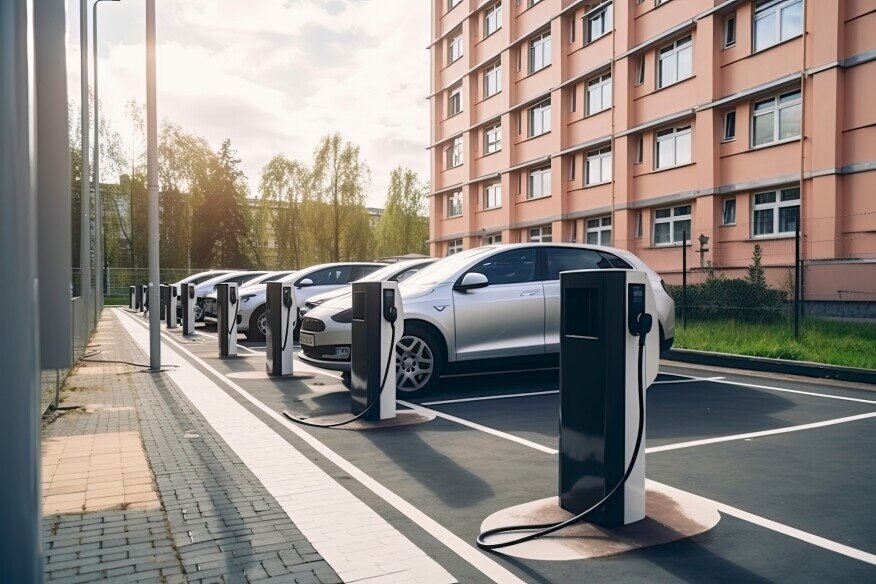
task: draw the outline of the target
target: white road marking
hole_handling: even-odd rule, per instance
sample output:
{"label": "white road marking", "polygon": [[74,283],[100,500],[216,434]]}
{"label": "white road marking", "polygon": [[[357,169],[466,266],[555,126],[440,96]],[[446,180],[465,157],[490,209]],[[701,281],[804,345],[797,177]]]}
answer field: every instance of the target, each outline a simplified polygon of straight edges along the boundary
{"label": "white road marking", "polygon": [[476,397],[440,400],[424,402],[418,405],[426,406],[470,402],[525,397],[559,394],[559,390],[547,390],[545,391],[520,393],[495,395]]}
{"label": "white road marking", "polygon": [[647,448],[646,453],[656,453],[704,445],[740,440],[747,440],[760,437],[806,430],[839,424],[876,417],[876,412],[868,413],[800,425],[790,426],[769,430],[711,438]]}
{"label": "white road marking", "polygon": [[869,400],[860,398],[856,398],[799,390],[740,382],[716,378],[692,377],[693,380],[702,381],[712,381],[716,383],[767,390],[797,394],[832,399],[862,403],[872,404],[876,404],[876,400]]}
{"label": "white road marking", "polygon": [[[196,355],[177,342],[169,335],[165,335],[164,344],[175,347],[227,386],[274,420],[281,424],[338,467],[389,504],[491,580],[501,584],[525,584],[519,578],[489,557],[380,483],[335,452],[299,426],[290,421],[254,397]],[[296,455],[304,457],[304,463],[283,458],[283,464],[277,464],[278,457],[262,455],[270,468],[276,473],[288,468],[291,476],[283,479],[280,488],[288,490],[288,485],[294,483],[303,466],[312,465],[323,475],[322,471],[266,425],[235,401],[236,405],[246,414],[256,419],[245,428],[250,436],[257,428],[267,430],[288,446]],[[429,558],[416,558],[387,556],[401,562],[409,562],[420,570],[435,562]],[[355,518],[340,518],[346,522],[353,520],[354,525],[345,530],[356,529],[353,533],[361,533],[363,524],[361,517]],[[316,518],[310,527],[322,529],[324,541],[327,516]],[[328,513],[325,501],[337,501],[334,495],[326,497],[324,492],[319,499],[321,513]],[[364,558],[363,565],[373,565],[374,550],[358,552]],[[374,514],[375,525],[386,521],[366,505],[367,512]],[[398,545],[408,539],[398,533],[398,537],[390,538],[392,544]],[[428,577],[423,582],[453,581],[451,575],[447,574],[450,580]],[[347,545],[352,534],[340,529],[342,538],[348,538],[341,545]],[[369,528],[367,538],[372,543],[377,539]],[[217,391],[211,391],[210,400],[218,401]],[[201,372],[184,359],[190,371]],[[140,324],[141,336],[145,334],[145,325]],[[325,557],[316,542],[312,542],[318,551]],[[145,351],[148,344],[144,339],[141,345]],[[298,495],[291,495],[292,502],[297,501]],[[234,401],[228,394],[220,390],[221,394]],[[220,432],[221,426],[214,425],[214,429]],[[307,537],[302,525],[296,524]],[[349,492],[343,489],[347,495],[352,496]]]}
{"label": "white road marking", "polygon": [[671,380],[654,381],[651,385],[677,384],[698,382],[701,381],[716,381],[726,379],[723,377],[711,377],[709,378],[691,378]]}

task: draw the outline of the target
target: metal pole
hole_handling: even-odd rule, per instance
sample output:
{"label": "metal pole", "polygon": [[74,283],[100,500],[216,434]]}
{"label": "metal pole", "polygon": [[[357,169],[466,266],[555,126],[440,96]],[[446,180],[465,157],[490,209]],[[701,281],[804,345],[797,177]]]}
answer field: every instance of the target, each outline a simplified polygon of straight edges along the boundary
{"label": "metal pole", "polygon": [[[91,239],[89,163],[89,90],[88,75],[88,19],[87,0],[80,0],[80,41],[81,97],[81,184],[80,271],[80,295],[83,301],[83,306],[88,307],[91,301]],[[88,323],[86,310],[85,318]]]}
{"label": "metal pole", "polygon": [[800,224],[801,214],[798,208],[795,224],[795,265],[794,288],[794,317],[793,321],[794,331],[794,336],[795,340],[799,340],[800,328],[799,324],[800,314],[800,269],[801,259],[800,236]]}
{"label": "metal pole", "polygon": [[[0,573],[5,582],[42,582],[44,577],[41,523],[40,415],[39,326],[37,299],[37,235],[35,171],[33,158],[35,116],[32,87],[33,62],[29,60],[33,46],[32,25],[27,15],[34,3],[28,0],[0,0],[0,251],[0,272],[5,276],[0,290],[0,305],[5,306],[4,324],[9,332],[0,335],[0,370],[2,374],[3,404],[0,410],[0,501]],[[37,12],[44,16],[47,2],[40,2]],[[56,29],[55,34],[62,36],[64,32]]]}
{"label": "metal pole", "polygon": [[682,268],[683,272],[682,277],[682,296],[681,317],[682,329],[686,328],[686,300],[687,278],[687,261],[686,257],[687,237],[687,231],[682,231]]}
{"label": "metal pole", "polygon": [[160,371],[160,337],[159,260],[159,205],[158,178],[156,66],[155,0],[147,0],[146,6],[147,88],[146,102],[147,108],[147,178],[149,223],[148,250],[149,282],[148,291],[149,297],[150,371]]}

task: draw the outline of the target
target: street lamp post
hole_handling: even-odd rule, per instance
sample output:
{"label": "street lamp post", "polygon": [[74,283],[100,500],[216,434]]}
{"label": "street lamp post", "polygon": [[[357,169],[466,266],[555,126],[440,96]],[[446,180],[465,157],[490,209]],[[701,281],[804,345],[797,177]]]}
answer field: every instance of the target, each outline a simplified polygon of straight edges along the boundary
{"label": "street lamp post", "polygon": [[95,270],[96,274],[95,293],[95,328],[103,306],[103,287],[104,265],[103,240],[103,212],[100,191],[100,171],[99,130],[100,124],[98,90],[98,44],[97,9],[99,2],[110,1],[118,2],[120,0],[96,0],[93,5],[92,25],[93,39],[94,96],[94,159],[93,163],[95,211]]}
{"label": "street lamp post", "polygon": [[86,327],[92,322],[88,317],[91,304],[91,245],[90,194],[89,149],[89,125],[88,40],[88,13],[87,6],[88,0],[80,0],[80,55],[81,77],[81,141],[80,228],[80,294],[85,312],[84,322]]}
{"label": "street lamp post", "polygon": [[155,0],[146,0],[146,42],[147,64],[146,76],[147,86],[146,100],[147,108],[147,179],[148,201],[148,248],[149,284],[148,289],[149,299],[150,371],[155,372],[160,371],[160,360],[159,261],[159,209],[158,164],[157,102],[156,77],[156,11]]}

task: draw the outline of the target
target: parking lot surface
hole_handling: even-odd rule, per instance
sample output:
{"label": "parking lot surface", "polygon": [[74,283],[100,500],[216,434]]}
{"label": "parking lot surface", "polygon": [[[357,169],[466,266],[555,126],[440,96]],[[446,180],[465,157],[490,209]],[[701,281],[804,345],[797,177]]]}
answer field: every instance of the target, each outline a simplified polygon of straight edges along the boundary
{"label": "parking lot surface", "polygon": [[[296,378],[270,379],[265,375],[264,344],[241,342],[238,358],[219,359],[215,328],[199,327],[195,336],[183,338],[178,331],[164,332],[164,356],[180,365],[170,377],[209,421],[225,415],[247,420],[236,437],[232,428],[216,428],[344,581],[412,581],[415,573],[422,581],[511,582],[655,581],[766,582],[872,581],[876,575],[876,517],[872,512],[875,471],[872,445],[876,439],[876,394],[866,389],[799,379],[775,378],[663,364],[660,377],[647,393],[647,478],[710,500],[722,512],[719,524],[704,534],[668,544],[599,559],[568,561],[534,561],[481,552],[474,545],[484,519],[498,510],[557,494],[558,374],[552,370],[445,378],[437,391],[422,398],[399,400],[399,408],[419,408],[437,417],[424,424],[368,431],[302,428],[280,416],[283,410],[314,417],[349,411],[349,395],[336,375],[295,362]],[[301,474],[308,475],[312,489],[323,489],[323,478],[341,487],[321,503],[321,513],[282,502],[302,497]],[[139,344],[143,342],[144,319],[119,309],[119,319]],[[248,436],[263,441],[260,452],[246,453]],[[363,529],[344,529],[347,522],[366,522]],[[350,563],[357,559],[363,563],[358,577]],[[384,554],[396,563],[373,559]]]}

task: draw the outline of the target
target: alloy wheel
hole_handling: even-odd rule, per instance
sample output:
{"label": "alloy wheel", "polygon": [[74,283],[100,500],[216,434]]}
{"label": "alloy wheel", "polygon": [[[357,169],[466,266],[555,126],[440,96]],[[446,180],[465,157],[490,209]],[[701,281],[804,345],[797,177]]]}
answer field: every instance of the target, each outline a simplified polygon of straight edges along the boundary
{"label": "alloy wheel", "polygon": [[265,311],[258,318],[257,323],[257,327],[260,333],[265,337],[267,333],[267,316]]}
{"label": "alloy wheel", "polygon": [[396,383],[397,391],[404,393],[416,392],[426,386],[431,378],[434,368],[434,355],[428,344],[421,338],[405,334],[396,344],[396,366],[397,378]]}
{"label": "alloy wheel", "polygon": [[204,316],[204,307],[202,302],[196,302],[195,311],[195,319],[197,320],[201,320]]}

